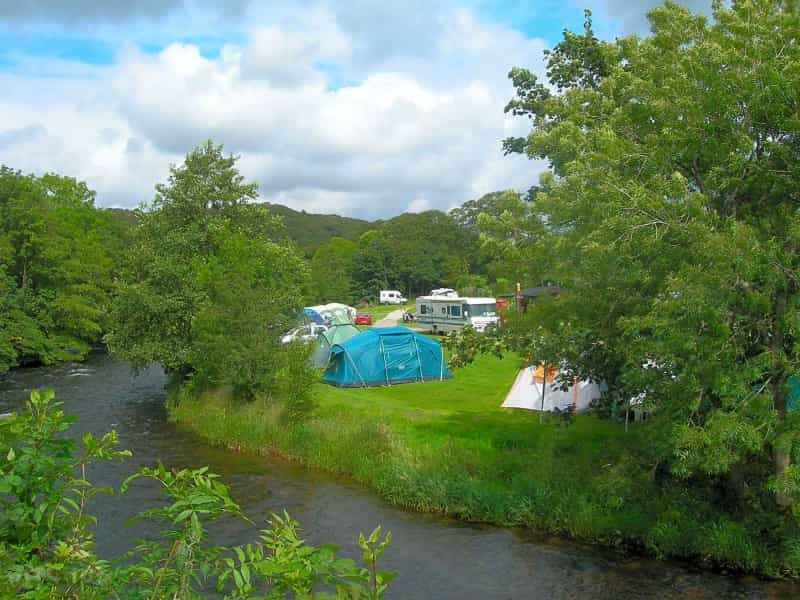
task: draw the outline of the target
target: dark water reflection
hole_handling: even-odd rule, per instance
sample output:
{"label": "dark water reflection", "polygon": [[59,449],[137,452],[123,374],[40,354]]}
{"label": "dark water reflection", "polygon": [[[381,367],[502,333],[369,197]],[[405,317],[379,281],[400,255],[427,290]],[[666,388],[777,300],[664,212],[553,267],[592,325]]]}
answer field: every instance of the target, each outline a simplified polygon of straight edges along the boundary
{"label": "dark water reflection", "polygon": [[[161,462],[170,467],[196,467],[207,465],[222,476],[247,514],[258,524],[272,512],[286,510],[302,524],[311,543],[337,542],[345,554],[357,558],[356,536],[380,524],[393,533],[393,543],[386,552],[383,567],[401,572],[392,589],[391,598],[479,599],[557,599],[580,598],[602,599],[677,598],[691,599],[732,598],[800,598],[799,586],[761,582],[750,578],[732,578],[666,563],[623,560],[597,549],[561,541],[538,538],[529,533],[489,527],[472,526],[436,517],[407,513],[390,506],[355,484],[264,457],[231,453],[209,447],[199,439],[166,421],[164,406],[164,374],[154,366],[135,376],[126,364],[113,361],[103,353],[95,353],[84,363],[15,371],[0,379],[0,413],[18,408],[33,387],[54,387],[67,412],[77,415],[76,432],[102,433],[112,428],[117,429],[122,447],[132,450],[135,455],[125,463],[94,465],[89,475],[97,483],[117,486],[127,474],[142,466]],[[127,528],[126,521],[140,509],[162,501],[157,486],[144,482],[133,485],[124,497],[100,497],[93,508],[100,521],[97,542],[99,553],[112,556],[130,547],[135,538],[154,533],[141,523]],[[257,530],[244,522],[230,521],[215,529],[215,543],[239,543],[254,539]]]}

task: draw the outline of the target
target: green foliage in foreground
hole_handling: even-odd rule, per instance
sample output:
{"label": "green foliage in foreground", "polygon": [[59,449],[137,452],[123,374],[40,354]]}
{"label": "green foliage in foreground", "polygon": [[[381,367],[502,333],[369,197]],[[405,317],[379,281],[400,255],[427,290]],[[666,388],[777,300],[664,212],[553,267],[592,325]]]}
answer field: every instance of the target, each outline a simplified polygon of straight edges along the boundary
{"label": "green foliage in foreground", "polygon": [[224,517],[246,519],[222,482],[205,468],[174,470],[145,467],[125,480],[119,491],[122,495],[139,478],[156,482],[169,500],[165,505],[144,510],[136,519],[152,519],[163,525],[159,539],[139,541],[134,549],[110,561],[94,554],[92,529],[98,521],[86,511],[86,500],[99,493],[114,494],[113,489],[96,487],[86,473],[92,462],[124,459],[131,453],[116,449],[117,439],[113,431],[97,439],[87,433],[82,436],[82,453],[75,455],[75,440],[61,436],[74,420],[60,410],[51,390],[32,392],[25,412],[0,418],[0,598],[97,600],[107,598],[188,600],[215,590],[229,600],[295,598],[380,599],[395,574],[377,569],[377,560],[391,539],[391,533],[382,538],[380,526],[367,537],[359,535],[365,569],[350,560],[338,558],[336,546],[309,547],[299,536],[299,525],[287,515],[273,515],[256,541],[242,546],[228,547],[209,545],[207,525]]}
{"label": "green foliage in foreground", "polygon": [[632,548],[659,557],[690,557],[709,564],[775,576],[800,574],[800,532],[782,516],[767,516],[724,504],[710,485],[671,479],[662,485],[662,473],[652,468],[652,458],[660,451],[648,423],[633,425],[627,435],[619,424],[579,415],[570,422],[554,417],[540,424],[538,414],[499,408],[520,364],[516,357],[480,356],[449,381],[365,389],[342,389],[321,385],[316,388],[317,409],[305,421],[287,425],[280,407],[267,403],[240,404],[223,393],[208,393],[196,401],[185,399],[171,410],[172,417],[219,445],[269,453],[275,452],[302,463],[349,476],[369,486],[393,504],[418,511],[439,513],[470,521],[488,522],[506,526],[523,526],[624,548]]}

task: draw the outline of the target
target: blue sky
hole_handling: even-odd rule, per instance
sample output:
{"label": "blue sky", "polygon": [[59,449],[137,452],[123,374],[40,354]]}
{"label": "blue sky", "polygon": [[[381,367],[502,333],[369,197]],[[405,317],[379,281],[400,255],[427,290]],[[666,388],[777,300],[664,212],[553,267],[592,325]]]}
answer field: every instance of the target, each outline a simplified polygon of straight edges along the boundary
{"label": "blue sky", "polygon": [[[211,22],[206,18],[201,20],[197,27],[176,27],[176,20],[166,15],[158,15],[151,18],[114,19],[93,17],[88,13],[84,19],[71,18],[67,20],[37,18],[33,16],[0,19],[0,68],[20,70],[25,58],[72,61],[93,65],[110,65],[114,63],[121,48],[128,44],[135,44],[145,52],[158,53],[171,43],[179,42],[196,45],[205,57],[216,58],[225,44],[240,44],[245,40],[246,21],[223,16]],[[541,39],[550,44],[557,43],[564,28],[580,30],[583,24],[583,8],[585,3],[574,0],[469,0],[455,4],[472,10],[487,22],[495,22],[516,30],[527,37]],[[615,25],[614,15],[606,13],[601,8],[594,13],[595,29],[606,37],[625,32]],[[191,14],[191,11],[178,10],[175,14]]]}
{"label": "blue sky", "polygon": [[[0,163],[31,172],[53,171],[81,178],[97,191],[99,205],[132,207],[152,197],[153,187],[192,146],[211,138],[241,156],[240,170],[259,185],[262,199],[303,209],[378,218],[408,210],[447,209],[496,189],[525,189],[536,182],[545,165],[519,157],[503,157],[499,142],[508,135],[525,135],[527,124],[502,113],[513,91],[505,75],[512,66],[524,66],[543,74],[542,52],[560,39],[563,28],[582,29],[584,5],[593,9],[596,34],[606,38],[629,33],[647,33],[644,11],[657,0],[451,0],[432,3],[427,0],[227,0],[137,0],[129,3],[103,0],[3,0],[0,11]],[[708,0],[686,0],[707,10]]]}

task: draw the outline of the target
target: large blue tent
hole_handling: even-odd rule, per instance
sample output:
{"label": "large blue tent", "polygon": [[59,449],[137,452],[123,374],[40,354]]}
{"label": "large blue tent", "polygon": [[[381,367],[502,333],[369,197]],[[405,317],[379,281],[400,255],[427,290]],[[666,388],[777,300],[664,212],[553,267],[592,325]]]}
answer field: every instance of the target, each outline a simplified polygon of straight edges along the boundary
{"label": "large blue tent", "polygon": [[405,327],[386,327],[369,329],[338,344],[332,346],[329,364],[323,376],[324,382],[341,387],[364,387],[390,385],[401,383],[441,380],[453,377],[445,364],[439,343]]}

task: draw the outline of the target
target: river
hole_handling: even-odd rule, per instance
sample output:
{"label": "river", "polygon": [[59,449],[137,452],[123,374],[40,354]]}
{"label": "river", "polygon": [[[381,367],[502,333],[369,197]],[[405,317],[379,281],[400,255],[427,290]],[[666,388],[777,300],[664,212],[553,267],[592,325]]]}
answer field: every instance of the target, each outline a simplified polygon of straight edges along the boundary
{"label": "river", "polygon": [[[388,597],[396,599],[611,599],[800,598],[800,586],[691,570],[688,566],[649,560],[630,560],[597,548],[534,535],[528,532],[465,524],[433,516],[408,513],[390,506],[372,493],[351,482],[270,458],[224,451],[207,446],[201,439],[167,421],[164,406],[165,374],[155,365],[135,375],[128,366],[99,352],[91,354],[85,362],[18,370],[0,377],[0,413],[19,408],[33,387],[53,387],[66,412],[78,416],[72,431],[98,434],[116,428],[122,447],[131,450],[134,456],[123,463],[95,465],[88,474],[96,484],[118,485],[125,476],[141,466],[161,462],[170,467],[196,467],[208,465],[231,487],[233,497],[258,525],[268,514],[285,509],[300,522],[310,543],[334,542],[341,546],[343,554],[357,559],[356,539],[359,531],[367,533],[378,523],[393,533],[393,540],[383,557],[382,568],[400,572]],[[132,546],[134,538],[152,533],[142,523],[128,528],[125,522],[138,511],[161,500],[157,486],[144,482],[133,485],[125,496],[99,497],[92,511],[98,516],[97,547],[100,555],[112,556]],[[214,542],[225,544],[239,543],[255,539],[256,529],[243,522],[227,522],[215,531]]]}

